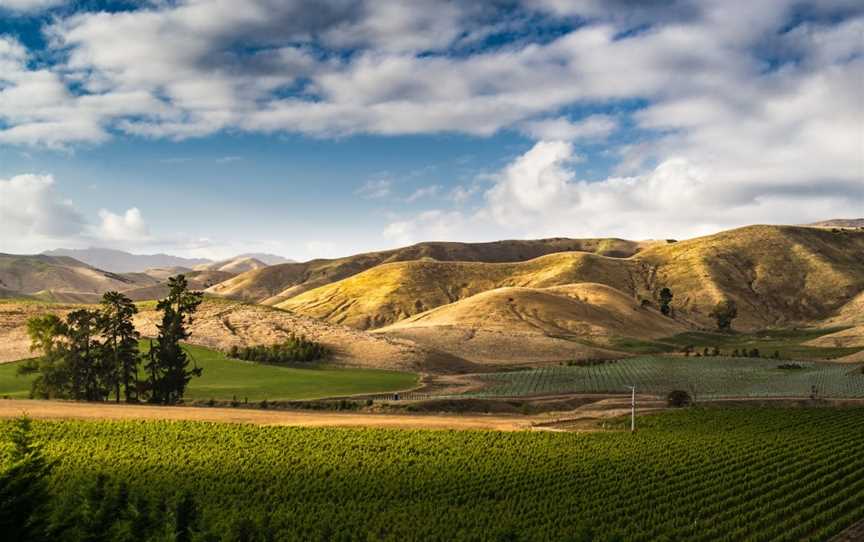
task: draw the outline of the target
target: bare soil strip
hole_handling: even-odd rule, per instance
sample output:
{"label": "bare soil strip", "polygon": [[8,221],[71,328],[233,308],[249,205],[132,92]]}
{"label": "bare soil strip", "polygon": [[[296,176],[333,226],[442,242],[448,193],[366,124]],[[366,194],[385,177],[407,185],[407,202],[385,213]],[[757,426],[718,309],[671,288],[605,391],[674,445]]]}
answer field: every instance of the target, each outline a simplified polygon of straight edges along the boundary
{"label": "bare soil strip", "polygon": [[864,540],[864,520],[862,520],[851,526],[833,538],[832,538],[830,542],[859,542]]}
{"label": "bare soil strip", "polygon": [[0,418],[12,418],[24,415],[34,419],[111,420],[184,420],[229,423],[250,423],[254,424],[314,427],[362,427],[418,429],[487,430],[510,431],[530,430],[534,418],[526,416],[480,415],[447,415],[385,414],[257,410],[234,408],[169,407],[145,405],[103,404],[29,400],[0,400]]}

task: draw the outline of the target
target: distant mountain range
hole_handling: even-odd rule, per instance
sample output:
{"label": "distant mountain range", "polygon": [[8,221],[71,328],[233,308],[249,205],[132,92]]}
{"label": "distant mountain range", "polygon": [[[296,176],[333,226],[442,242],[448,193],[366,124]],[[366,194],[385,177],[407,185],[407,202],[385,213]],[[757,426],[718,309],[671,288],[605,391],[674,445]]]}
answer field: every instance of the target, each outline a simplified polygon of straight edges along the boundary
{"label": "distant mountain range", "polygon": [[835,219],[829,220],[808,224],[808,226],[823,227],[846,228],[864,228],[864,218],[859,218],[857,219]]}
{"label": "distant mountain range", "polygon": [[[73,258],[98,269],[115,273],[128,273],[143,272],[149,269],[160,268],[195,268],[202,265],[208,265],[216,263],[212,260],[204,258],[187,258],[165,254],[134,254],[120,250],[92,247],[84,249],[58,249],[46,251],[41,254],[48,256],[61,256]],[[272,265],[290,262],[290,260],[277,255],[257,253],[241,254],[223,262],[223,266],[229,262],[246,259],[254,259],[266,265]],[[255,267],[251,267],[242,271],[246,271]]]}

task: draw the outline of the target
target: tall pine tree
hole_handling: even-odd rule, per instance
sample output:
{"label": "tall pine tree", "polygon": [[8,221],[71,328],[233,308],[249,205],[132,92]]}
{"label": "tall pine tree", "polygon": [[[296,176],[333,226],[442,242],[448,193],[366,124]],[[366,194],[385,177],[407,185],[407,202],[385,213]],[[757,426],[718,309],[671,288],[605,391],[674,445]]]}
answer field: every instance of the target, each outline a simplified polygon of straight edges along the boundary
{"label": "tall pine tree", "polygon": [[175,404],[182,400],[187,385],[193,376],[201,376],[202,369],[194,366],[190,368],[190,360],[187,353],[183,350],[180,343],[190,337],[187,327],[192,321],[192,316],[203,299],[203,293],[190,291],[184,274],[168,279],[169,295],[157,304],[157,310],[162,311],[162,320],[158,327],[159,334],[155,342],[151,341],[151,347],[146,368],[149,374],[150,401],[165,404]]}
{"label": "tall pine tree", "polygon": [[114,389],[116,402],[120,401],[122,386],[126,402],[137,402],[137,389],[139,354],[138,349],[138,342],[140,335],[135,329],[132,318],[138,311],[131,299],[116,291],[109,291],[104,294],[102,300],[101,329],[104,340],[103,347],[103,352],[110,364],[110,376]]}

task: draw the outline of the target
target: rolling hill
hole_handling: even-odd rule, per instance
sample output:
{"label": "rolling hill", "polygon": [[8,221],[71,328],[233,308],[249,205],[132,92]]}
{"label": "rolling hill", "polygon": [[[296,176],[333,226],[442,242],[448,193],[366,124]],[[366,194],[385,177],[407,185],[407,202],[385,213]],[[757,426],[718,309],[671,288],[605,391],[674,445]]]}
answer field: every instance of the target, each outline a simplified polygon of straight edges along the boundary
{"label": "rolling hill", "polygon": [[198,265],[193,268],[197,271],[217,271],[226,272],[235,275],[249,271],[266,268],[269,265],[262,261],[252,257],[238,257],[232,259]]}
{"label": "rolling hill", "polygon": [[[472,370],[475,366],[455,357],[430,350],[406,341],[335,325],[265,306],[253,305],[222,299],[206,298],[198,310],[190,327],[192,334],[189,343],[222,350],[237,345],[273,344],[293,334],[301,334],[324,344],[334,354],[328,361],[339,365],[361,367],[424,371],[431,370],[443,372]],[[37,300],[0,300],[0,363],[32,357],[25,324],[30,317],[50,313],[60,316],[84,306],[79,304],[41,302]],[[144,336],[155,336],[159,316],[152,301],[138,304],[140,312],[134,319],[136,327]]]}
{"label": "rolling hill", "polygon": [[636,303],[632,297],[606,285],[591,282],[546,288],[505,287],[487,291],[456,302],[432,309],[375,331],[388,336],[408,339],[425,346],[460,356],[471,361],[485,363],[507,363],[551,361],[591,357],[615,357],[613,339],[628,337],[661,338],[688,330],[686,326],[662,315],[654,309]]}
{"label": "rolling hill", "polygon": [[[190,289],[195,290],[203,290],[213,285],[228,279],[235,275],[225,271],[190,271],[184,273]],[[140,301],[160,299],[166,296],[169,292],[166,282],[160,281],[159,283],[125,290],[122,293],[134,301]]]}
{"label": "rolling hill", "polygon": [[121,291],[157,283],[157,280],[144,274],[121,274],[104,271],[90,266],[72,258],[40,255],[26,256],[0,254],[0,288],[19,295],[35,295],[59,300],[64,297],[98,295],[108,290],[116,290]]}
{"label": "rolling hill", "polygon": [[615,239],[575,239],[554,238],[537,240],[512,240],[487,243],[426,242],[399,249],[361,254],[332,260],[322,259],[307,262],[276,265],[242,274],[212,288],[207,292],[222,296],[274,305],[308,291],[352,276],[382,264],[422,260],[443,262],[450,261],[496,263],[525,261],[553,253],[579,251],[620,258],[631,256],[651,244]]}
{"label": "rolling hill", "polygon": [[356,275],[287,298],[276,306],[299,313],[364,329],[382,327],[439,306],[495,288],[517,286],[538,288],[586,282],[605,284],[634,299],[654,302],[661,287],[670,287],[674,294],[673,306],[678,319],[695,327],[713,327],[710,311],[720,300],[731,298],[737,302],[740,314],[734,325],[742,329],[814,323],[827,318],[864,289],[864,232],[788,226],[750,226],[681,242],[657,244],[626,258],[611,258],[583,252],[563,252],[521,262],[504,264],[469,262],[411,261],[379,265]]}
{"label": "rolling hill", "polygon": [[383,264],[343,280],[307,292],[279,303],[278,307],[329,321],[363,329],[381,327],[436,307],[463,299],[485,291],[508,286],[515,286],[539,288],[583,282],[612,283],[632,293],[637,289],[645,289],[636,285],[643,275],[638,262],[605,257],[583,252],[567,252],[547,255],[524,262],[506,263],[411,261]]}

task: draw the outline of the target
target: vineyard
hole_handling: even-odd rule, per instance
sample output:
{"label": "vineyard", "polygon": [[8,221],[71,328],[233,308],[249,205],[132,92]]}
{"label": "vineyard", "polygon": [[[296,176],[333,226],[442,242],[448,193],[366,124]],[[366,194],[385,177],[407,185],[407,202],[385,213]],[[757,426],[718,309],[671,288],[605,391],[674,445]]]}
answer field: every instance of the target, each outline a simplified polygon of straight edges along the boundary
{"label": "vineyard", "polygon": [[864,516],[864,409],[691,409],[642,419],[640,433],[613,432],[592,434],[529,432],[523,433],[317,429],[175,422],[38,422],[33,425],[47,455],[58,462],[52,482],[54,492],[71,495],[103,472],[113,484],[125,479],[131,490],[157,495],[189,489],[201,505],[201,520],[215,533],[230,532],[243,517],[275,539],[332,540],[376,539],[419,540],[825,540]]}
{"label": "vineyard", "polygon": [[675,389],[688,391],[696,400],[726,397],[767,397],[810,396],[814,386],[818,397],[845,398],[864,398],[864,373],[861,366],[826,362],[795,362],[796,370],[780,368],[783,364],[775,360],[740,358],[708,357],[639,357],[597,365],[577,366],[559,366],[484,375],[480,378],[487,384],[482,390],[471,394],[476,397],[515,396],[567,393],[625,393],[630,385],[636,385],[639,392],[662,396]]}

